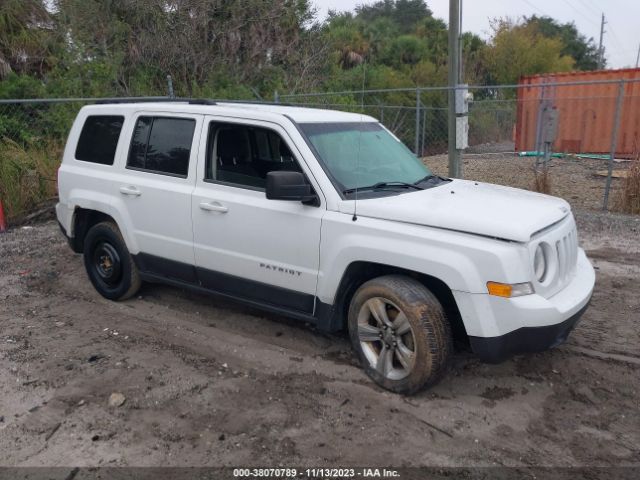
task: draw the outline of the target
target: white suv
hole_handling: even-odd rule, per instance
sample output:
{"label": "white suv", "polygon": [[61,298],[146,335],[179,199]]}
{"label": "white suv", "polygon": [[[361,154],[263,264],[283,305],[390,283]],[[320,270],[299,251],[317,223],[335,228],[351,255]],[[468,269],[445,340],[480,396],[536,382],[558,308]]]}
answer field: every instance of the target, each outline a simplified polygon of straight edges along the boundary
{"label": "white suv", "polygon": [[273,105],[187,101],[179,102],[102,104],[82,107],[70,133],[59,175],[58,220],[74,251],[83,254],[88,276],[100,295],[119,301],[134,296],[142,281],[167,283],[220,295],[310,322],[325,331],[348,330],[353,346],[369,376],[383,388],[409,394],[440,379],[449,361],[454,337],[467,341],[480,358],[495,363],[515,353],[539,351],[562,343],[586,308],[594,288],[595,272],[578,243],[576,226],[568,204],[564,200],[517,189],[435,176],[388,130],[371,117],[350,113]]}

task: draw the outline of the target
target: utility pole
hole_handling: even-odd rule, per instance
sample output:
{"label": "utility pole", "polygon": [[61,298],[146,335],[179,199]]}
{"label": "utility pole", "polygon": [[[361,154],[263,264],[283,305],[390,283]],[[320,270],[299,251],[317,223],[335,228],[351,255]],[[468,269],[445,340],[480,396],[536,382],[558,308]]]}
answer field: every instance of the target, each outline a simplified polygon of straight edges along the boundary
{"label": "utility pole", "polygon": [[459,83],[460,62],[459,47],[460,7],[460,0],[449,0],[449,21],[448,44],[448,114],[448,170],[449,176],[456,178],[462,178],[461,151],[456,148],[456,88]]}
{"label": "utility pole", "polygon": [[604,58],[604,54],[603,37],[605,32],[604,28],[606,23],[604,13],[602,13],[601,22],[600,36],[598,52],[598,68],[602,69],[604,66],[603,62]]}
{"label": "utility pole", "polygon": [[463,6],[464,0],[460,0],[459,11],[459,30],[458,34],[459,42],[459,59],[458,80],[463,82],[464,76],[464,60],[463,53],[464,43],[462,37],[462,24]]}
{"label": "utility pole", "polygon": [[637,56],[636,63],[635,67],[637,68],[639,67],[640,59],[640,44],[639,44]]}

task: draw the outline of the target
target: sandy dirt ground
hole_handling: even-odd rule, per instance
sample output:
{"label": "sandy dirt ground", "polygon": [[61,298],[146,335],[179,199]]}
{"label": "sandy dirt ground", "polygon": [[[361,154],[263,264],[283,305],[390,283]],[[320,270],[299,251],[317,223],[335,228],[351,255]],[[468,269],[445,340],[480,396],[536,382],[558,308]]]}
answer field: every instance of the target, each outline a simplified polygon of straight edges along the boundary
{"label": "sandy dirt ground", "polygon": [[468,352],[457,351],[449,374],[439,385],[410,398],[379,390],[359,369],[345,335],[323,335],[306,325],[227,302],[165,286],[145,285],[137,298],[119,304],[101,298],[88,283],[81,257],[71,253],[54,222],[15,228],[0,236],[0,466],[276,466],[280,465],[349,466],[383,465],[392,466],[640,466],[640,221],[636,218],[586,213],[578,215],[582,242],[597,269],[597,286],[591,307],[566,344],[547,353],[516,357],[499,365],[483,365]]}

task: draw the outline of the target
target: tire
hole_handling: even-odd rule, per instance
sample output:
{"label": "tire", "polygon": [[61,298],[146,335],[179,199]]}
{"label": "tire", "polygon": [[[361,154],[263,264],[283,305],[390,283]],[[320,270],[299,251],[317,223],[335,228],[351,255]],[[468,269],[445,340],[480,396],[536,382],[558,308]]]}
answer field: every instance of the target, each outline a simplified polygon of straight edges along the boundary
{"label": "tire", "polygon": [[451,328],[441,304],[427,288],[416,280],[401,275],[390,275],[373,279],[363,284],[353,296],[348,313],[349,337],[366,373],[381,387],[397,393],[412,394],[438,382],[447,370],[452,353],[452,339]]}
{"label": "tire", "polygon": [[95,225],[88,232],[84,241],[84,264],[90,280],[96,290],[104,297],[111,300],[124,300],[134,296],[141,286],[141,281],[137,267],[133,261],[120,232],[117,226],[112,222],[107,221]]}

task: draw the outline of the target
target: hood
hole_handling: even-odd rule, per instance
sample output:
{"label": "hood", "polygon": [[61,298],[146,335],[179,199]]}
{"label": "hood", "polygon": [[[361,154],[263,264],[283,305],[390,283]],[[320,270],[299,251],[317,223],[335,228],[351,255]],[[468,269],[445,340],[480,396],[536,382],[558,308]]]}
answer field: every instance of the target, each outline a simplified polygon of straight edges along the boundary
{"label": "hood", "polygon": [[[433,188],[391,196],[358,200],[357,211],[358,216],[362,216],[447,229],[520,242],[528,242],[533,234],[561,220],[569,214],[570,206],[566,201],[559,198],[514,188],[463,180],[455,180]],[[353,200],[342,204],[340,210],[345,213],[353,213]]]}

